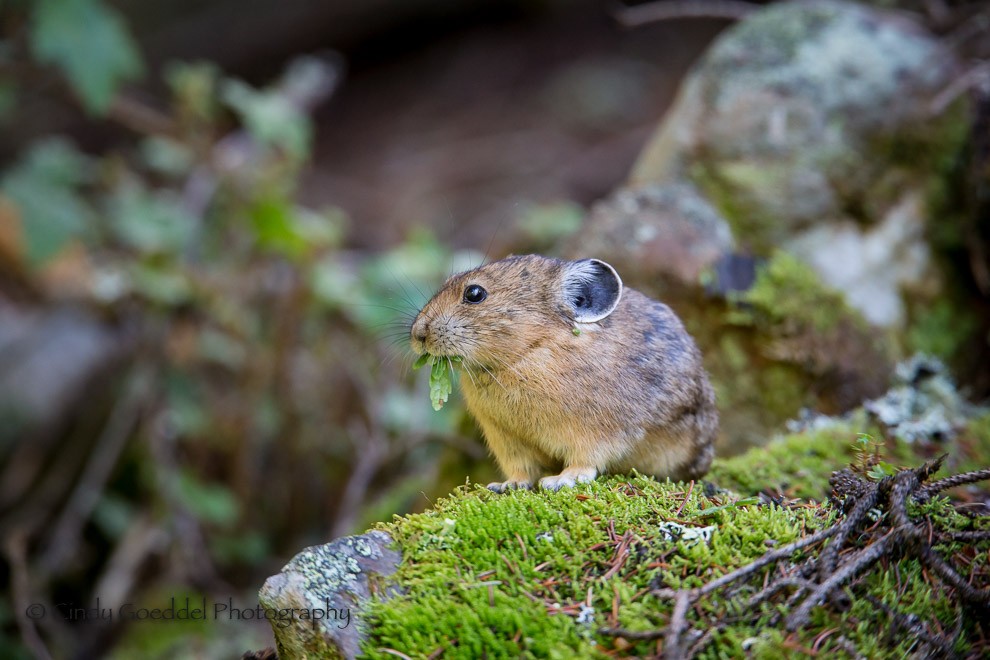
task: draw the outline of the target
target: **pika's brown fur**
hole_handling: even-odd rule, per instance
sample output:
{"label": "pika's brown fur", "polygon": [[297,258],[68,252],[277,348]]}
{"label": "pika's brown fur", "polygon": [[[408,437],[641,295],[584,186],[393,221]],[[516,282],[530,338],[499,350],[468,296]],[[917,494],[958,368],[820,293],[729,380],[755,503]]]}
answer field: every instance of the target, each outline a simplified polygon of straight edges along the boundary
{"label": "pika's brown fur", "polygon": [[688,479],[703,476],[712,462],[718,419],[714,395],[695,343],[669,307],[623,285],[611,265],[591,259],[569,262],[533,255],[509,257],[451,277],[420,312],[410,330],[414,352],[463,358],[460,385],[469,410],[477,420],[507,481],[488,484],[490,489],[529,488],[550,469],[560,473],[540,479],[540,486],[553,490],[594,479],[599,473],[624,473],[633,469],[659,478]]}

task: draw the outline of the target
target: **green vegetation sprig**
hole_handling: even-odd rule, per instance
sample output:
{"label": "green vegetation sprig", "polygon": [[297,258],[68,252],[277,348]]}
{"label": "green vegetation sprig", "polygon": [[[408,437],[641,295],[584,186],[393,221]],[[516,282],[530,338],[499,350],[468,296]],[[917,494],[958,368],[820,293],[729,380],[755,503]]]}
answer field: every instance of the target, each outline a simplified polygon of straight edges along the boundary
{"label": "green vegetation sprig", "polygon": [[431,364],[430,377],[430,399],[434,410],[439,411],[447,401],[452,391],[452,380],[451,375],[453,364],[462,362],[462,358],[458,356],[436,356],[426,353],[419,357],[413,366],[414,371],[427,364]]}

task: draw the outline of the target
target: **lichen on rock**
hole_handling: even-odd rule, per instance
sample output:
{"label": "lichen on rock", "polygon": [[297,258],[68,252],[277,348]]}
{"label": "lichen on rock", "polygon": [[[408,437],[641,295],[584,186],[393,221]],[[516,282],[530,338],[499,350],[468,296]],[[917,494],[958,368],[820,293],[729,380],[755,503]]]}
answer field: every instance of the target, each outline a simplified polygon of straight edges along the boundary
{"label": "lichen on rock", "polygon": [[382,581],[394,573],[401,557],[389,535],[381,531],[372,531],[359,536],[345,537],[324,545],[310,547],[297,554],[278,574],[269,578],[260,591],[259,600],[272,624],[279,656],[283,660],[306,658],[356,658],[364,635],[363,606],[372,595],[390,589]]}
{"label": "lichen on rock", "polygon": [[895,371],[895,384],[884,396],[864,403],[865,409],[896,438],[908,443],[927,442],[943,444],[954,439],[970,414],[972,407],[959,397],[945,367],[939,360],[923,355],[917,355],[898,365]]}

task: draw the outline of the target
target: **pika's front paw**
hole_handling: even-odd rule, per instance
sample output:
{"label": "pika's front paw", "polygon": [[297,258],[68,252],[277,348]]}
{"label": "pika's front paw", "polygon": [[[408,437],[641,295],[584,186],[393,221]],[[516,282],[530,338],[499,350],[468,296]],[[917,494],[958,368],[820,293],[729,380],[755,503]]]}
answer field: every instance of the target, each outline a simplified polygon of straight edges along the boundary
{"label": "pika's front paw", "polygon": [[533,486],[531,482],[527,480],[508,480],[503,482],[492,482],[487,485],[488,489],[496,493],[503,493],[509,490],[531,490]]}
{"label": "pika's front paw", "polygon": [[593,468],[569,468],[564,470],[561,474],[542,478],[539,482],[540,487],[546,490],[557,491],[565,487],[572,487],[578,484],[592,482],[597,475],[597,471]]}

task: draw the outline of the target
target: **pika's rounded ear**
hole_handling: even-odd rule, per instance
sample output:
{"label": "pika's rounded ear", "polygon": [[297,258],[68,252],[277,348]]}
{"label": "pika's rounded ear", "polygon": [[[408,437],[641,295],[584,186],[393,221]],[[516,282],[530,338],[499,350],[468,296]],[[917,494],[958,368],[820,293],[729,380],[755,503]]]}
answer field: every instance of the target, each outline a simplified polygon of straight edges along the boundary
{"label": "pika's rounded ear", "polygon": [[607,263],[597,259],[584,259],[564,264],[562,275],[562,291],[565,301],[572,308],[576,322],[588,323],[598,321],[606,317],[614,311],[620,299],[623,285],[621,279],[613,267]]}

